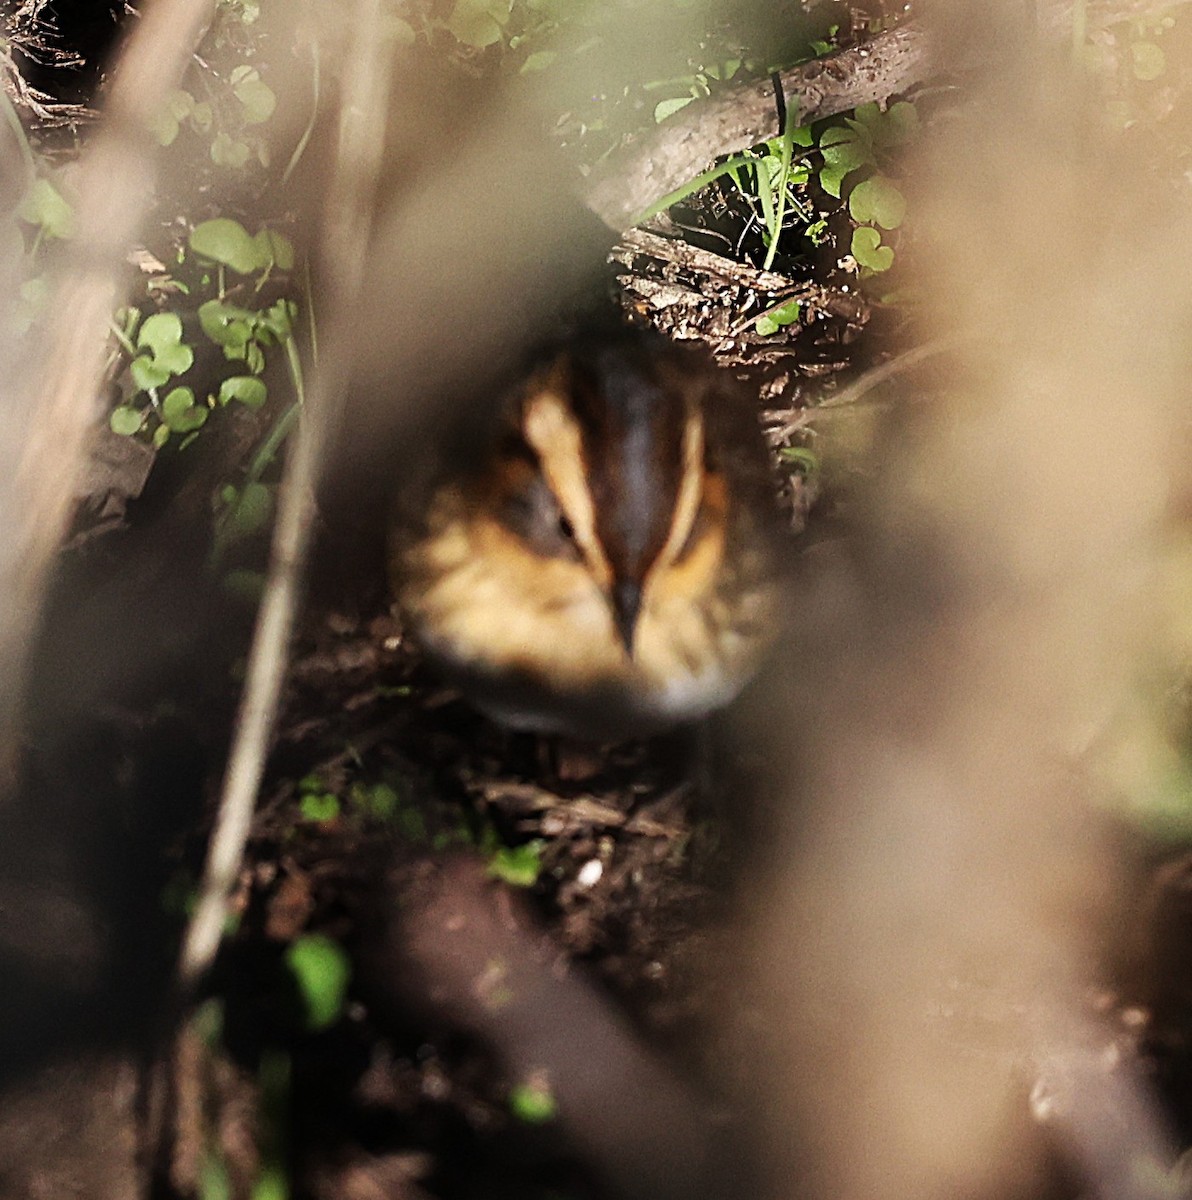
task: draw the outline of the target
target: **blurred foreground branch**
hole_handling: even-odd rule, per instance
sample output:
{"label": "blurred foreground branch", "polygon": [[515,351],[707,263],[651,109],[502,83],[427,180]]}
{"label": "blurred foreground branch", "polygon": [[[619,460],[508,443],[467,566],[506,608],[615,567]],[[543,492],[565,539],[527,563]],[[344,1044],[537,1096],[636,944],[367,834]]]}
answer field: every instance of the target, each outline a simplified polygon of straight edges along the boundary
{"label": "blurred foreground branch", "polygon": [[31,641],[47,582],[71,512],[77,479],[84,470],[91,435],[99,417],[98,403],[109,324],[118,300],[122,265],[154,193],[154,144],[145,118],[164,102],[211,19],[215,0],[182,0],[149,6],[129,42],[112,79],[103,127],[79,161],[77,235],[68,245],[46,310],[52,314],[45,342],[26,339],[24,357],[19,357],[15,338],[6,337],[0,347],[0,403],[6,433],[0,451],[0,735],[0,761],[6,774],[11,772]]}
{"label": "blurred foreground branch", "polygon": [[[874,439],[879,469],[864,485],[858,536],[813,557],[782,684],[757,732],[785,751],[784,804],[772,821],[788,830],[769,857],[771,887],[753,914],[761,990],[777,1031],[765,1041],[771,1145],[798,1139],[799,1150],[777,1152],[770,1195],[785,1198],[798,1170],[812,1195],[907,1197],[1045,1195],[1048,1151],[1101,1197],[1155,1197],[1174,1187],[1174,1158],[1144,1069],[1106,1061],[1086,1006],[1124,890],[1121,844],[1105,814],[1126,787],[1146,788],[1147,743],[1132,745],[1134,780],[1115,777],[1089,747],[1114,740],[1140,707],[1157,726],[1165,719],[1140,679],[1171,650],[1160,593],[1173,569],[1171,497],[1186,487],[1186,327],[1192,300],[1185,264],[1169,250],[1188,241],[1186,194],[1157,195],[1143,167],[1151,144],[1107,132],[1080,67],[1040,76],[1034,55],[973,81],[970,102],[920,150],[913,172],[918,241],[912,285],[924,300],[917,332],[931,357],[896,362],[901,393],[916,402],[891,405]],[[1020,3],[940,5],[939,45],[964,57],[974,26],[1021,21]],[[1006,999],[998,1022],[965,1008],[963,984],[992,980]],[[925,1015],[946,1006],[961,1012],[971,1044],[946,1046]],[[1048,1119],[1050,1143],[1025,1118],[1026,1092],[1035,1084],[1035,1117]],[[1123,168],[1107,181],[1103,164],[1110,149]],[[1105,480],[1124,481],[1107,503]]]}

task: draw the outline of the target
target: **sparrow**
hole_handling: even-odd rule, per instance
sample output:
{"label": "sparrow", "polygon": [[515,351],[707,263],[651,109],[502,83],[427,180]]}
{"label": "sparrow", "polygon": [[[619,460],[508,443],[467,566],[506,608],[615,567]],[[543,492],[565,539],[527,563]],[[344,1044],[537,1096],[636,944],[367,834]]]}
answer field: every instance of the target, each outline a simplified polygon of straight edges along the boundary
{"label": "sparrow", "polygon": [[433,663],[482,711],[509,728],[599,740],[645,735],[701,717],[731,701],[755,672],[777,632],[780,542],[772,464],[753,410],[735,378],[700,351],[646,331],[623,327],[574,337],[543,356],[500,402],[493,427],[464,462],[446,462],[431,478],[413,516],[407,504],[393,524],[389,555],[391,584],[400,618]]}

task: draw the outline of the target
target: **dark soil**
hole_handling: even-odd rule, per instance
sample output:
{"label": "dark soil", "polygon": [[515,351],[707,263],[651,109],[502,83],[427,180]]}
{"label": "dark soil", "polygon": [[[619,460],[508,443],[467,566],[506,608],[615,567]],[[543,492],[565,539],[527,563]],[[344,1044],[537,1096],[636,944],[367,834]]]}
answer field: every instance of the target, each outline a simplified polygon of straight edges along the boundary
{"label": "dark soil", "polygon": [[[428,670],[392,615],[375,538],[347,551],[332,522],[315,557],[311,596],[289,666],[279,726],[235,902],[239,928],[226,942],[208,989],[221,1032],[205,1041],[189,1027],[174,1058],[179,1097],[168,1186],[187,1193],[213,1154],[235,1180],[258,1176],[264,1147],[282,1145],[298,1195],[367,1195],[401,1177],[411,1196],[603,1196],[623,1179],[634,1138],[641,1151],[630,1194],[691,1195],[691,1174],[720,1134],[711,1035],[724,1004],[719,928],[734,898],[734,829],[746,829],[750,794],[761,785],[726,733],[711,723],[646,741],[598,745],[507,732],[479,715]],[[329,1025],[313,1030],[286,955],[312,933],[348,948],[352,975],[347,997]],[[555,1099],[566,1117],[539,1123],[516,1111],[518,1090],[532,1084]],[[174,894],[192,887],[204,828],[180,840]],[[284,1063],[283,1116],[271,1124],[266,1073]],[[227,676],[221,710],[235,702],[235,679]]]}

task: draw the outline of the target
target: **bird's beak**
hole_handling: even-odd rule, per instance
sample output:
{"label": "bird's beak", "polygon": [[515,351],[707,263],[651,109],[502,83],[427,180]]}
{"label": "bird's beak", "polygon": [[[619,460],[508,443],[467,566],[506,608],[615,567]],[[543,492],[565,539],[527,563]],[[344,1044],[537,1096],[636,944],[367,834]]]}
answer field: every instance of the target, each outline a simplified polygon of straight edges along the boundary
{"label": "bird's beak", "polygon": [[634,635],[641,607],[642,593],[641,585],[633,580],[621,579],[614,584],[611,596],[614,619],[617,631],[628,655],[632,658]]}

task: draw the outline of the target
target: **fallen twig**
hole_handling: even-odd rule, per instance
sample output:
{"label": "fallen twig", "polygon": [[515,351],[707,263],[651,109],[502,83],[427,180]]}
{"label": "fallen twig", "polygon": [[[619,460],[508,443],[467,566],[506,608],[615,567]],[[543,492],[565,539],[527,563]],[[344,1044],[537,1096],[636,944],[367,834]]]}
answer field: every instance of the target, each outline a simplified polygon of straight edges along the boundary
{"label": "fallen twig", "polygon": [[895,356],[864,373],[851,384],[817,404],[801,410],[775,431],[775,437],[785,438],[808,426],[821,416],[854,406],[866,395],[881,384],[939,354],[948,352],[967,337],[963,335],[937,339]]}

